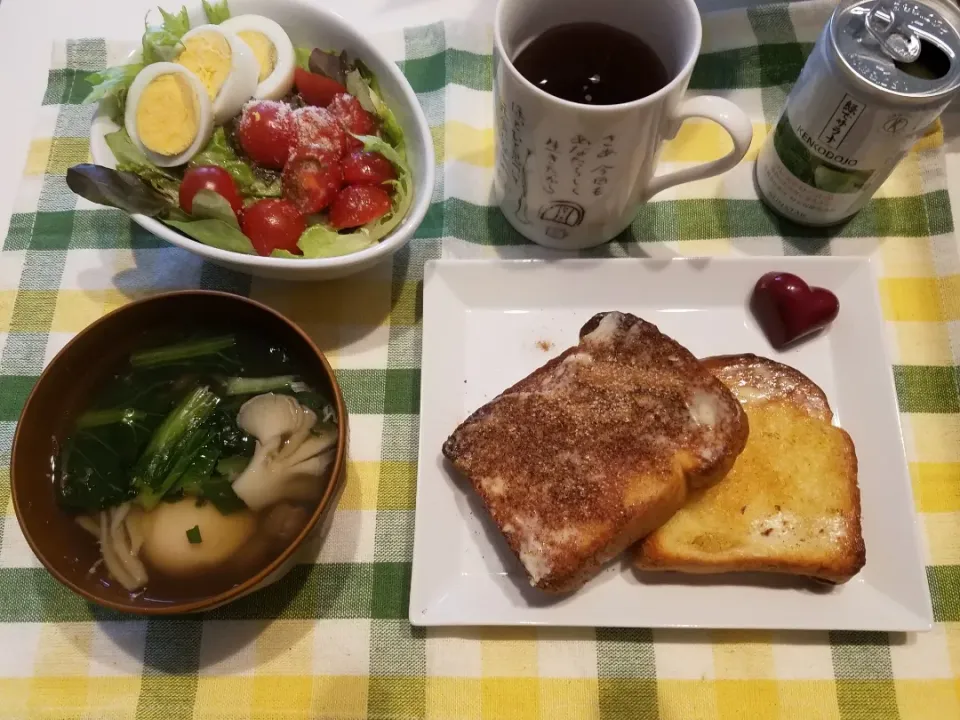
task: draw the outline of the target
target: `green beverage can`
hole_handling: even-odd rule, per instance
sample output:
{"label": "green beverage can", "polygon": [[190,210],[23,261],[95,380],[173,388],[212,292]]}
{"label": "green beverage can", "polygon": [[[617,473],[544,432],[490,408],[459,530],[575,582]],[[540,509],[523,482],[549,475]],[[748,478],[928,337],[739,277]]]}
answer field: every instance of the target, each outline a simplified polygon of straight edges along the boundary
{"label": "green beverage can", "polygon": [[845,0],[839,4],[816,43],[773,130],[760,151],[755,170],[757,188],[761,198],[778,214],[805,225],[828,226],[850,218],[868,202],[913,144],[938,117],[960,88],[960,10],[942,0],[911,2],[900,0]]}

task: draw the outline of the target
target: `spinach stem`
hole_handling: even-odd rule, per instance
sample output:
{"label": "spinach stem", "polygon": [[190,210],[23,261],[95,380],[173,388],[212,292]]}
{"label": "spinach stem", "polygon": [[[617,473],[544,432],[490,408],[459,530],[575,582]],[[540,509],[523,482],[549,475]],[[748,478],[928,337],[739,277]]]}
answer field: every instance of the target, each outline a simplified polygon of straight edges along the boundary
{"label": "spinach stem", "polygon": [[146,419],[146,413],[130,408],[114,408],[87,412],[80,416],[76,424],[77,429],[86,429],[119,423],[132,424]]}
{"label": "spinach stem", "polygon": [[308,385],[297,381],[295,376],[291,375],[256,378],[232,377],[226,379],[224,386],[226,395],[231,396],[262,393],[289,388],[296,392],[304,392],[309,390]]}
{"label": "spinach stem", "polygon": [[130,356],[131,365],[135,367],[151,367],[178,362],[189,359],[217,353],[236,344],[236,338],[232,334],[203,340],[179,343],[160,348],[135,353]]}

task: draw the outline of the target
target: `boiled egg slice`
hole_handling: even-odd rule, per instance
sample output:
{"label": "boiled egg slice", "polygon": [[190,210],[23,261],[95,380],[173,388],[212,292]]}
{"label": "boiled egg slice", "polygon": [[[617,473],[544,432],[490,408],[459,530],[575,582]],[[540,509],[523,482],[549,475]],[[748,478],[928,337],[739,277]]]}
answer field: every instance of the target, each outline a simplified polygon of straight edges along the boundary
{"label": "boiled egg slice", "polygon": [[183,49],[174,61],[193,72],[205,87],[212,105],[215,124],[222,125],[239,113],[243,105],[252,98],[258,83],[258,65],[251,49],[232,32],[223,30],[221,25],[202,25],[188,32],[180,39]]}
{"label": "boiled egg slice", "polygon": [[204,147],[211,135],[214,123],[210,100],[202,82],[190,71],[177,63],[162,62],[148,65],[135,78],[128,92],[124,122],[128,134],[134,143],[156,167],[170,167],[186,163]]}
{"label": "boiled egg slice", "polygon": [[294,47],[289,37],[280,25],[271,19],[257,15],[243,15],[224,21],[219,27],[235,34],[250,47],[258,63],[259,69],[258,84],[254,95],[256,99],[279,100],[290,92],[294,84],[295,58]]}

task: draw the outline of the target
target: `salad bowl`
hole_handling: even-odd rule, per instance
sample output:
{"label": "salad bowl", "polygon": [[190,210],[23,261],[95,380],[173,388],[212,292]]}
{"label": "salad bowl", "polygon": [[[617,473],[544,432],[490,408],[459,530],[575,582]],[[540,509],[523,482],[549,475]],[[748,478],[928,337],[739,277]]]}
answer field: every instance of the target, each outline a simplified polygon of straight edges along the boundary
{"label": "salad bowl", "polygon": [[[287,34],[299,56],[302,48],[315,48],[330,52],[343,52],[359,61],[375,80],[379,98],[389,111],[402,135],[402,145],[408,170],[407,198],[400,202],[402,219],[384,235],[366,246],[347,253],[325,253],[318,257],[294,257],[289,253],[260,254],[240,252],[201,242],[148,214],[131,211],[131,218],[140,226],[173,245],[194,253],[215,264],[256,276],[297,281],[334,279],[361,271],[388,258],[409,242],[429,207],[434,187],[435,161],[430,128],[414,91],[395,63],[378,50],[370,41],[336,14],[306,0],[230,0],[220,6],[229,9],[230,16],[261,15],[277,23]],[[108,136],[120,129],[120,119],[102,103],[91,125],[90,147],[92,160],[96,165],[123,170],[108,142]],[[191,29],[208,23],[207,9],[201,5],[187,6]],[[140,61],[143,52],[139,48],[125,61],[132,64]],[[394,193],[394,212],[400,196]]]}

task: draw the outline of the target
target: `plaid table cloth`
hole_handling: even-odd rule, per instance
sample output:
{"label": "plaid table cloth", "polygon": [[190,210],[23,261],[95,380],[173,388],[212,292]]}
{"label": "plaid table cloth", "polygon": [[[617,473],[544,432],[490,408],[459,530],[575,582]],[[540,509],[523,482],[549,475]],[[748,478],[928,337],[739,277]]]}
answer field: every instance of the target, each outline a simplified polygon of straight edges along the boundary
{"label": "plaid table cloth", "polygon": [[[423,262],[434,257],[527,257],[548,252],[522,241],[490,203],[493,150],[489,27],[440,23],[383,35],[377,44],[402,65],[428,115],[441,168],[430,212],[408,249],[369,273],[328,284],[291,284],[253,279],[208,264],[145,233],[119,212],[79,202],[64,185],[65,169],[88,158],[87,73],[122,59],[132,45],[87,38],[56,45],[39,121],[0,262],[0,450],[6,461],[21,405],[44,364],[68,338],[105,312],[146,294],[184,286],[229,290],[265,301],[302,325],[330,355],[345,393],[353,425],[346,488],[324,547],[273,587],[206,615],[150,620],[106,612],[73,596],[43,571],[24,542],[10,505],[7,461],[0,480],[0,697],[1,718],[493,718],[501,720],[567,717],[682,720],[725,718],[960,719],[960,264],[948,179],[960,188],[949,138],[960,138],[960,124],[949,115],[924,137],[866,209],[839,231],[814,231],[777,220],[755,198],[751,177],[756,152],[830,11],[830,4],[811,2],[705,16],[704,54],[693,76],[692,91],[727,96],[753,116],[757,138],[744,164],[724,176],[674,188],[643,208],[625,236],[590,255],[836,254],[876,256],[915,499],[921,521],[937,625],[927,634],[576,629],[416,629],[407,622],[415,491]],[[706,122],[688,122],[662,156],[673,167],[717,157],[730,145],[720,129]]]}

